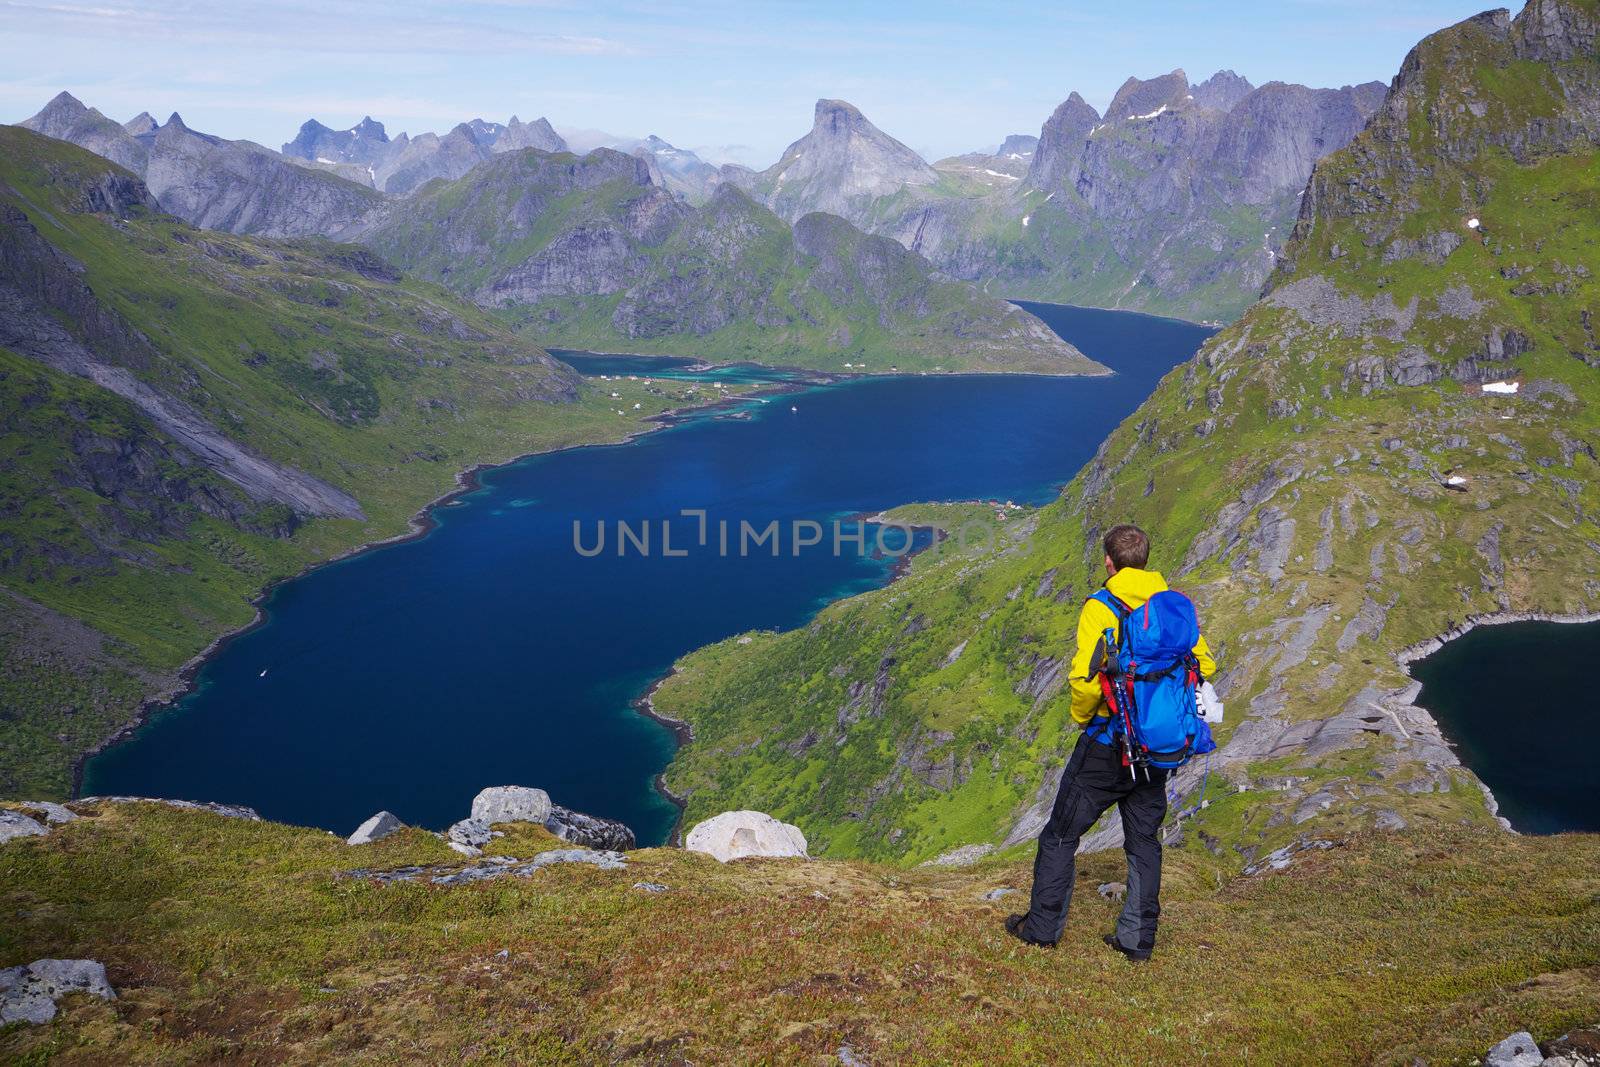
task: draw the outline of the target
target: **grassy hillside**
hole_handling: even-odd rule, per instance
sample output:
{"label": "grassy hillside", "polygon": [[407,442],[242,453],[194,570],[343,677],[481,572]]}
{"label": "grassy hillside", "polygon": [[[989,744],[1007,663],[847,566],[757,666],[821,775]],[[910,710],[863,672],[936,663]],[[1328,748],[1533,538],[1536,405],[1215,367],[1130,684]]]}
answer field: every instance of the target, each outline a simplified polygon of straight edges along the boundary
{"label": "grassy hillside", "polygon": [[840,371],[866,362],[873,370],[1104,373],[1104,369],[1058,338],[1032,315],[935,272],[927,262],[886,238],[868,236],[838,217],[813,213],[791,226],[732,186],[721,186],[706,205],[691,208],[651,182],[642,161],[603,149],[582,158],[527,150],[498,156],[457,181],[430,185],[364,239],[376,250],[474,300],[529,337],[551,346],[748,361]]}
{"label": "grassy hillside", "polygon": [[[624,871],[569,864],[474,885],[378,884],[341,873],[421,864],[457,871],[465,861],[417,830],[358,848],[316,831],[143,805],[78,806],[85,816],[44,836],[0,845],[1,960],[23,962],[46,956],[103,960],[118,1000],[69,999],[52,1025],[0,1030],[0,1057],[10,1062],[426,1061],[786,1063],[860,1062],[969,1063],[1076,1062],[1143,1064],[1214,1062],[1289,1065],[1468,1063],[1510,1031],[1526,1027],[1543,1040],[1592,1021],[1600,987],[1600,837],[1513,838],[1494,831],[1444,827],[1406,834],[1363,834],[1294,856],[1287,869],[1242,876],[1194,843],[1168,853],[1161,948],[1150,965],[1135,968],[1098,942],[1117,909],[1093,890],[1122,873],[1120,854],[1086,857],[1068,935],[1055,953],[1020,947],[999,924],[1018,896],[985,899],[997,889],[1027,886],[1020,861],[947,871],[806,860],[747,860],[724,866],[703,855],[661,848],[628,853]],[[499,849],[524,860],[559,843],[539,829],[508,827]]]}
{"label": "grassy hillside", "polygon": [[[223,632],[247,624],[255,613],[249,599],[271,582],[361,543],[402,533],[418,507],[451,489],[459,470],[526,452],[624,436],[678,399],[667,390],[626,382],[628,404],[601,397],[540,349],[432,284],[406,278],[368,252],[320,241],[277,242],[199,231],[147,208],[136,179],[81,149],[13,127],[0,127],[0,250],[8,269],[0,289],[0,599],[0,719],[0,795],[64,795],[74,758],[132,717],[142,697],[171,690],[181,666]],[[140,406],[48,361],[69,350],[147,386],[257,457],[355,497],[360,518],[321,517],[252,496],[160,426]]]}
{"label": "grassy hillside", "polygon": [[[1514,23],[1488,16],[1439,33],[1417,47],[1384,109],[1353,145],[1318,165],[1307,207],[1272,293],[1169,376],[1026,533],[982,559],[950,554],[918,566],[896,585],[831,607],[805,630],[724,643],[688,656],[654,696],[658,710],[691,723],[696,734],[666,775],[694,819],[731,806],[756,807],[801,825],[827,855],[922,859],[971,842],[1003,845],[1034,833],[1071,740],[1061,682],[1077,610],[1101,580],[1099,534],[1117,521],[1136,521],[1154,535],[1155,565],[1197,599],[1225,671],[1221,685],[1230,709],[1204,810],[1187,825],[1235,863],[1285,842],[1307,818],[1330,824],[1489,821],[1484,799],[1420,708],[1399,655],[1474,618],[1517,612],[1588,614],[1600,609],[1600,487],[1594,451],[1600,432],[1600,349],[1590,317],[1600,302],[1600,164],[1593,4],[1540,1]],[[1514,396],[1483,392],[1483,381],[1518,381]],[[1197,801],[1198,767],[1181,784]]]}

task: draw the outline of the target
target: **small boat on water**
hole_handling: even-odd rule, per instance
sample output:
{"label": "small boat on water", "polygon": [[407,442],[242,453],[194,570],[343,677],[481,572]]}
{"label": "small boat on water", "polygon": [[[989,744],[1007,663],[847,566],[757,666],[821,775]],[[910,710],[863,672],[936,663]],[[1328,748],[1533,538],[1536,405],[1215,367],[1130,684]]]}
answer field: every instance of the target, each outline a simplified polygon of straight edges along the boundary
{"label": "small boat on water", "polygon": [[268,672],[268,669],[264,669],[259,673],[258,678],[264,678]]}

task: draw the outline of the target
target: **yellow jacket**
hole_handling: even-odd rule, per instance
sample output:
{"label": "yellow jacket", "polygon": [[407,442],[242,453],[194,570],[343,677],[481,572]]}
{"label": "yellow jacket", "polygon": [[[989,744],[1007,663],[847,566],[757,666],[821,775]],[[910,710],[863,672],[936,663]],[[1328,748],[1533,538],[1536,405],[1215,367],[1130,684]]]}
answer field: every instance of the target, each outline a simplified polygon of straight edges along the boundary
{"label": "yellow jacket", "polygon": [[[1102,642],[1106,629],[1116,630],[1118,623],[1117,614],[1097,600],[1090,599],[1081,610],[1077,631],[1077,646],[1069,674],[1072,719],[1081,727],[1105,712],[1102,692],[1097,678],[1091,678],[1089,672],[1095,651]],[[1156,593],[1167,590],[1168,586],[1160,572],[1124,567],[1109,578],[1105,586],[1115,597],[1131,609],[1137,609]],[[1203,677],[1211,678],[1217,666],[1202,635],[1193,649]]]}

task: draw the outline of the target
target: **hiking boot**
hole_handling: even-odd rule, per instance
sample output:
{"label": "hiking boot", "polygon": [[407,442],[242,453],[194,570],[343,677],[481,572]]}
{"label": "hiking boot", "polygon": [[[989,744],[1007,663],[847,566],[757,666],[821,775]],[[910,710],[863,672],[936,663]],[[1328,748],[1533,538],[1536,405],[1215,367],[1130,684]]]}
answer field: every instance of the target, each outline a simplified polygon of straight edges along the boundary
{"label": "hiking boot", "polygon": [[1131,961],[1140,963],[1150,961],[1152,954],[1151,950],[1144,950],[1130,949],[1122,945],[1114,933],[1104,935],[1103,940],[1105,944],[1122,954]]}
{"label": "hiking boot", "polygon": [[1056,946],[1056,942],[1036,939],[1029,936],[1023,932],[1022,927],[1027,918],[1027,914],[1012,914],[1005,921],[1005,928],[1008,934],[1029,945],[1053,950]]}

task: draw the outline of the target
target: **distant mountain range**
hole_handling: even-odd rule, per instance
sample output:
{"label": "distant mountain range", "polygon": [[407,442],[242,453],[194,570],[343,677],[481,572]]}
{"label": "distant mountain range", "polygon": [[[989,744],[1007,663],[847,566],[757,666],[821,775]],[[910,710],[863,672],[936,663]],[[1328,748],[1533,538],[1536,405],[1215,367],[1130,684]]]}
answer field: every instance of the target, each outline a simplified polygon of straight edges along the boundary
{"label": "distant mountain range", "polygon": [[705,205],[721,185],[735,186],[791,224],[814,211],[837,215],[869,233],[892,238],[951,276],[976,283],[992,294],[1144,310],[1203,320],[1231,320],[1256,297],[1274,267],[1314,162],[1348,143],[1378,107],[1386,88],[1377,82],[1328,90],[1275,82],[1258,87],[1229,70],[1195,84],[1180,70],[1148,79],[1128,78],[1102,115],[1074,92],[1042,124],[1038,135],[1011,133],[997,146],[929,163],[842,99],[817,102],[811,129],[766,170],[712,163],[655,135],[633,139],[591,130],[570,130],[571,143],[548,120],[464,121],[445,133],[390,136],[371,116],[343,131],[309,119],[280,151],[188,131],[177,116],[160,126],[147,114],[120,125],[63,93],[23,125],[92,150],[143,175],[163,207],[200,226],[271,235],[319,234],[347,240],[381,223],[395,198],[417,194],[435,180],[454,181],[501,155],[529,148],[551,153],[608,148],[644,160],[651,182],[691,205]]}
{"label": "distant mountain range", "polygon": [[1148,310],[1202,319],[1232,318],[1254,299],[1269,275],[1298,210],[1299,197],[1316,160],[1350,142],[1383,100],[1382,83],[1327,90],[1274,82],[1259,88],[1228,70],[1192,87],[1182,69],[1148,80],[1129,78],[1102,116],[1075,92],[1044,122],[1038,139],[1014,134],[994,152],[953,157],[930,165],[843,101],[818,101],[811,130],[766,171],[724,167],[724,175],[791,220],[813,209],[833,212],[874,233],[890,236],[947,272],[1004,295]]}
{"label": "distant mountain range", "polygon": [[455,179],[496,154],[530,147],[549,152],[565,152],[568,146],[544,117],[525,124],[513,115],[506,125],[477,119],[459,124],[443,136],[425,132],[412,139],[405,132],[391,142],[382,123],[367,117],[348,130],[332,130],[313,119],[304,123],[295,139],[281,147],[284,156],[324,167],[388,193],[407,194],[436,178]]}
{"label": "distant mountain range", "polygon": [[371,188],[326,171],[303,166],[254,142],[229,140],[190,130],[176,112],[159,128],[146,112],[122,126],[62,91],[37,114],[21,124],[24,128],[83,147],[140,175],[162,209],[202,228],[271,237],[320,235],[338,239],[382,205],[383,197]]}
{"label": "distant mountain range", "polygon": [[921,257],[861,232],[843,218],[788,223],[730,185],[720,171],[656,136],[575,157],[547,120],[461,123],[444,136],[390,137],[381,123],[369,117],[343,131],[309,120],[281,154],[249,141],[231,141],[189,130],[177,114],[159,127],[145,114],[123,126],[63,92],[23,126],[85,147],[141,175],[161,208],[201,228],[272,237],[318,236],[364,243],[517,323],[538,342],[781,362],[833,370],[886,361],[927,370],[1023,370],[1054,373],[1104,372],[1030,315],[967,284],[941,276]]}

